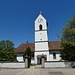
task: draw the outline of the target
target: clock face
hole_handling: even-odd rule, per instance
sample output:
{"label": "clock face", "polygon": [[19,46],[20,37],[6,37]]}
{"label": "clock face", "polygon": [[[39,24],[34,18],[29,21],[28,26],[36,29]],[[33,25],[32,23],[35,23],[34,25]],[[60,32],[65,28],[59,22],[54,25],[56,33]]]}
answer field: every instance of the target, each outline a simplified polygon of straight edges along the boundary
{"label": "clock face", "polygon": [[43,19],[39,18],[38,21],[40,23],[44,22],[43,21]]}

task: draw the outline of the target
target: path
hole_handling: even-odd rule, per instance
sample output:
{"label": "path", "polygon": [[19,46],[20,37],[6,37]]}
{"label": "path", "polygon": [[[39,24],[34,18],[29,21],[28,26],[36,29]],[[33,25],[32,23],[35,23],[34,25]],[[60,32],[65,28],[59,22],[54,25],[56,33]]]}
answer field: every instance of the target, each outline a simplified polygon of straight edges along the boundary
{"label": "path", "polygon": [[32,68],[26,69],[3,69],[0,71],[0,75],[75,75],[75,69],[73,68],[55,68],[45,69],[30,67]]}

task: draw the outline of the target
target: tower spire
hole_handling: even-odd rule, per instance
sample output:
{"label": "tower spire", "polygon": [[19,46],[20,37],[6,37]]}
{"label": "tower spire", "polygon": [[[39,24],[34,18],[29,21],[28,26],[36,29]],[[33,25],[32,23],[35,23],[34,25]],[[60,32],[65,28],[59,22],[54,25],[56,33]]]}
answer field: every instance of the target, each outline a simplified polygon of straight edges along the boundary
{"label": "tower spire", "polygon": [[40,11],[40,14],[42,14],[42,11]]}

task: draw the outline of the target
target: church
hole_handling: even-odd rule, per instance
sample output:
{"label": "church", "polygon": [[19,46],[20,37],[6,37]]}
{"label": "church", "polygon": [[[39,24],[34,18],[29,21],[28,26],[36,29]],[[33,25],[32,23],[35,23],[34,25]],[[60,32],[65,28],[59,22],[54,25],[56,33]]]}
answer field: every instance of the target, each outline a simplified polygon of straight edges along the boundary
{"label": "church", "polygon": [[36,19],[34,24],[36,25],[34,25],[35,31],[34,29],[35,33],[35,42],[34,43],[30,43],[26,42],[28,43],[23,43],[17,47],[16,51],[17,55],[17,58],[18,62],[23,62],[24,60],[23,59],[23,55],[27,47],[30,47],[32,54],[31,63],[34,64],[41,64],[41,58],[43,54],[44,57],[46,62],[47,61],[60,61],[61,60],[60,53],[61,49],[62,51],[61,45],[59,41],[49,41],[48,38],[48,23],[44,16],[43,16],[41,12]]}

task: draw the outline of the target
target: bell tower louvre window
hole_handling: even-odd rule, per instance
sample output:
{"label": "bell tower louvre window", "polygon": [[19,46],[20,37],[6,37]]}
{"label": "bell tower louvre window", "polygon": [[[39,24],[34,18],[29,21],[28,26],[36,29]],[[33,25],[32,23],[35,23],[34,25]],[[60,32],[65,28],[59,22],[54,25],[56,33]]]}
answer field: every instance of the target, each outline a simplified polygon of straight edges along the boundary
{"label": "bell tower louvre window", "polygon": [[42,25],[39,25],[39,30],[42,30]]}

